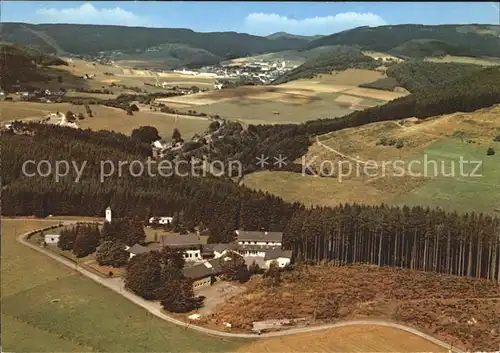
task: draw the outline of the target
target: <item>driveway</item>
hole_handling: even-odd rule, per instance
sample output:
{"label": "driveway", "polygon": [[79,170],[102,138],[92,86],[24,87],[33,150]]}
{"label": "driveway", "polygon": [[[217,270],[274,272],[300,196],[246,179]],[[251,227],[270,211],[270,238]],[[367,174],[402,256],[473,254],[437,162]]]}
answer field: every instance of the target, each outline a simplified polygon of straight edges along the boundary
{"label": "driveway", "polygon": [[221,281],[211,286],[205,287],[195,291],[195,294],[199,296],[205,296],[204,306],[196,311],[197,313],[203,316],[207,316],[215,312],[216,308],[224,303],[231,298],[239,294],[244,292],[246,288],[242,286],[235,285],[231,283],[223,281]]}

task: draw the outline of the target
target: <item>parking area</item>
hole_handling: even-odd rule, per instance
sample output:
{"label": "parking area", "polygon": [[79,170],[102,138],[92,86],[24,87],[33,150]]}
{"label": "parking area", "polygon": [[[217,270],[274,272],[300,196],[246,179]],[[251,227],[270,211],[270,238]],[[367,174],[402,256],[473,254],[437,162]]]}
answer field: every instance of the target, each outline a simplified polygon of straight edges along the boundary
{"label": "parking area", "polygon": [[195,291],[196,295],[205,297],[204,303],[204,307],[198,310],[198,314],[205,316],[209,315],[215,312],[216,308],[232,297],[239,294],[243,293],[246,289],[243,285],[238,285],[223,281],[220,281],[211,286],[201,288]]}

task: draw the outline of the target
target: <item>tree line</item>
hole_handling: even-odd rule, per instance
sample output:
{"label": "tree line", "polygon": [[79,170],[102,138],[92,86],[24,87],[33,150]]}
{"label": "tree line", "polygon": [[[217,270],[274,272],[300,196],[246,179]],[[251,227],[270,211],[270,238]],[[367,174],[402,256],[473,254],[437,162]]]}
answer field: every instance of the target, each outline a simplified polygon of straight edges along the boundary
{"label": "tree line", "polygon": [[500,219],[491,216],[472,212],[463,214],[448,213],[438,209],[415,207],[367,206],[354,204],[328,208],[316,208],[297,211],[288,223],[285,231],[287,246],[291,247],[297,259],[316,263],[333,261],[338,266],[356,263],[364,263],[417,270],[437,272],[442,274],[482,278],[500,282]]}
{"label": "tree line", "polygon": [[[420,208],[350,205],[309,209],[299,203],[288,203],[276,196],[237,185],[229,179],[212,177],[134,177],[125,172],[121,177],[116,173],[101,182],[99,178],[101,160],[120,161],[144,160],[148,155],[140,142],[114,132],[100,132],[34,124],[21,124],[26,130],[24,134],[3,134],[1,140],[4,187],[2,191],[2,214],[6,216],[34,215],[45,216],[50,214],[81,216],[102,216],[106,207],[110,204],[116,217],[137,217],[145,222],[152,216],[174,215],[183,228],[206,230],[212,243],[227,242],[233,239],[235,229],[284,231],[284,247],[294,250],[295,256],[306,261],[336,260],[340,263],[364,262],[383,265],[397,266],[499,280],[498,266],[498,219],[483,215],[458,215],[438,210],[424,210]],[[56,182],[52,177],[35,176],[27,177],[21,173],[22,164],[28,159],[56,161],[65,159],[79,164],[86,160],[86,168],[79,181],[75,182],[76,171]]]}

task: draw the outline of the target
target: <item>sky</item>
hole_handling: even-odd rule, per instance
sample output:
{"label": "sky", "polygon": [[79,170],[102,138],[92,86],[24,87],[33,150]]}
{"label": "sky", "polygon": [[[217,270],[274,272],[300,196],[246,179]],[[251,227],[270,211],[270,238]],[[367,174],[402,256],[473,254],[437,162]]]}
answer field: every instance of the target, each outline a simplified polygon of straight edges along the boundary
{"label": "sky", "polygon": [[258,35],[267,35],[282,31],[301,35],[329,34],[361,26],[374,26],[412,23],[425,24],[464,24],[468,23],[499,24],[499,3],[489,2],[325,2],[240,2],[236,1],[214,2],[181,1],[177,2],[109,1],[78,2],[73,1],[0,1],[0,22],[103,24],[114,25],[177,28],[189,28],[200,32],[231,31],[248,33]]}

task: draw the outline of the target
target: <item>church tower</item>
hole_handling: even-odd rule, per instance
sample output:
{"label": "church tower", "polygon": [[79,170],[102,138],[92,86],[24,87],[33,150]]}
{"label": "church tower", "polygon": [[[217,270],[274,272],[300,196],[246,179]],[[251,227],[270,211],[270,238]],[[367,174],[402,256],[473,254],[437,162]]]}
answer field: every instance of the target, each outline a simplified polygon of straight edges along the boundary
{"label": "church tower", "polygon": [[112,217],[112,212],[110,207],[108,206],[105,211],[105,216],[106,222],[107,222],[111,223]]}

